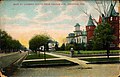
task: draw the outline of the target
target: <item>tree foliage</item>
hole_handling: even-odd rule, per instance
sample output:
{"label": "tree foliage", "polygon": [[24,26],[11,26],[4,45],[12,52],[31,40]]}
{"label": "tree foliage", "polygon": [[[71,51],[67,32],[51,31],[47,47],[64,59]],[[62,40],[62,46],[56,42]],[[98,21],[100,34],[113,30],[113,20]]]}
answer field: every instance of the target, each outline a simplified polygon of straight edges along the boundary
{"label": "tree foliage", "polygon": [[58,51],[59,50],[58,43],[59,42],[55,42],[55,50]]}
{"label": "tree foliage", "polygon": [[65,50],[70,50],[71,48],[75,49],[75,48],[74,44],[66,44]]}
{"label": "tree foliage", "polygon": [[2,50],[4,52],[17,51],[21,48],[22,45],[21,44],[18,40],[14,40],[10,35],[9,36],[7,32],[0,29],[0,50]]}
{"label": "tree foliage", "polygon": [[113,28],[107,23],[103,23],[99,25],[98,25],[96,29],[95,30],[93,41],[94,45],[93,47],[96,49],[99,48],[104,49],[104,47],[108,47],[109,44],[112,43],[115,38],[115,36],[113,34]]}
{"label": "tree foliage", "polygon": [[113,41],[114,39],[115,41],[115,36],[113,35],[114,31],[113,33],[113,28],[107,23],[101,23],[103,24],[99,24],[95,30],[93,41],[93,48],[96,49],[106,49],[109,56],[109,53],[110,45]]}
{"label": "tree foliage", "polygon": [[65,46],[66,48],[65,44],[64,42],[60,48],[60,50],[65,51]]}
{"label": "tree foliage", "polygon": [[49,36],[41,34],[42,35],[37,35],[33,37],[32,36],[32,40],[31,38],[29,42],[29,47],[31,50],[35,50],[35,51],[41,47],[39,46],[46,46],[46,45],[50,38]]}

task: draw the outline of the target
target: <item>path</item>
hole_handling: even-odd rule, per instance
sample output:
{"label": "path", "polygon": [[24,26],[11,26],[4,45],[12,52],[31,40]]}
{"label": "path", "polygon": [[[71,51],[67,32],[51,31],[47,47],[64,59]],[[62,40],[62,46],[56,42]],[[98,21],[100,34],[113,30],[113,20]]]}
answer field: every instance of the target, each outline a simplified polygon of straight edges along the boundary
{"label": "path", "polygon": [[61,55],[50,53],[46,52],[47,55],[50,55],[62,58],[67,60],[78,64],[83,68],[89,68],[89,66],[85,63],[89,63],[87,61],[79,60],[78,58],[74,58]]}
{"label": "path", "polygon": [[[82,56],[76,55],[78,56],[74,56],[74,58],[82,59],[89,58],[107,58],[107,55],[101,55],[97,56],[95,55],[91,56],[87,55],[89,56],[85,55],[87,56]],[[70,57],[70,56],[71,55],[67,54],[60,53],[52,52],[59,55],[67,56]],[[112,55],[112,54],[108,57],[119,57],[120,59],[120,53],[117,55]]]}
{"label": "path", "polygon": [[[75,57],[80,59],[91,58],[107,58],[107,56],[92,56],[94,57],[90,56],[92,57]],[[110,58],[113,57],[111,58],[118,57],[120,58],[120,55],[116,56],[109,56]]]}
{"label": "path", "polygon": [[[44,59],[32,59],[28,60],[23,60],[23,62],[36,61],[44,61]],[[48,60],[63,60],[65,58],[48,58],[50,59],[45,59]]]}

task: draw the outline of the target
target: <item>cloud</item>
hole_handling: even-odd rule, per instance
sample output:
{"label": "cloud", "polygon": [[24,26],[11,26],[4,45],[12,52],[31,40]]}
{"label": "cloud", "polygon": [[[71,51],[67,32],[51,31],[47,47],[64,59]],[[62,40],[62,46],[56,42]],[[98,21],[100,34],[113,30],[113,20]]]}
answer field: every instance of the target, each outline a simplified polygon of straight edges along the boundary
{"label": "cloud", "polygon": [[17,14],[15,17],[15,18],[12,19],[14,20],[20,20],[29,21],[29,20],[26,15],[25,13],[19,13],[21,14]]}
{"label": "cloud", "polygon": [[[90,4],[88,1],[79,1],[84,4],[79,5],[62,5],[58,6],[52,5],[49,6],[45,5],[40,5],[35,7],[37,8],[34,8],[33,13],[35,13],[31,19],[27,17],[28,15],[24,12],[20,12],[17,14],[13,16],[15,17],[10,17],[7,15],[2,16],[0,20],[1,20],[0,23],[1,24],[0,27],[0,29],[2,24],[2,28],[3,28],[14,38],[20,40],[23,44],[28,46],[29,39],[30,40],[34,35],[39,34],[49,34],[52,38],[61,43],[63,43],[63,41],[69,33],[73,32],[74,30],[74,24],[75,26],[77,22],[78,23],[81,25],[81,30],[85,29],[85,27],[87,24],[89,16],[88,16],[81,11],[80,9],[86,11],[86,7],[87,9],[87,13],[92,15],[93,16],[97,19],[99,14],[95,10]],[[63,3],[62,1],[58,1],[57,3]],[[46,3],[50,3],[51,1],[50,2],[46,1],[44,2]],[[68,2],[70,3],[74,3],[75,2],[73,0],[72,2]],[[75,1],[76,3],[80,3],[79,2],[77,2]],[[92,6],[97,6],[95,5],[94,5]],[[65,1],[64,3],[66,3]]]}
{"label": "cloud", "polygon": [[31,20],[27,17],[25,13],[21,13],[17,14],[17,15],[13,17],[8,17],[10,16],[5,15],[1,17],[0,16],[1,20],[2,21],[0,21],[2,25],[7,24],[19,24],[25,26],[27,26]]}
{"label": "cloud", "polygon": [[[70,29],[69,25],[64,24],[63,26],[57,25],[55,26],[57,27],[52,28],[51,26],[47,26],[41,25],[42,26],[34,24],[29,25],[29,27],[20,25],[18,24],[11,24],[13,25],[9,24],[8,24],[4,25],[5,32],[6,31],[15,39],[21,40],[19,41],[24,45],[28,47],[29,40],[35,35],[38,34],[46,34],[50,35],[53,39],[59,42],[60,44],[63,43],[63,40],[71,30],[71,27]],[[67,27],[68,28],[64,29],[65,25]]]}
{"label": "cloud", "polygon": [[[71,24],[73,21],[74,24],[76,20],[74,20],[78,17],[76,16],[80,16],[82,14],[78,9],[79,6],[77,5],[71,5],[57,6],[51,6],[53,5],[49,6],[41,6],[41,5],[37,7],[33,10],[38,13],[37,14],[32,20],[31,23],[42,24],[63,24],[61,23],[65,24],[65,20],[66,21],[69,21],[68,22],[66,22],[66,24]],[[48,9],[50,11],[44,12],[43,9],[46,9],[42,7],[48,7],[46,8],[51,7],[51,8],[55,7],[58,9],[54,9],[55,10],[53,11],[53,9]],[[53,12],[55,11],[56,11],[58,10],[61,12],[57,15],[53,15],[56,14]],[[48,20],[50,21],[44,20],[47,18],[51,18],[52,15],[52,19]],[[70,21],[72,22],[70,23],[69,20]],[[71,2],[72,3],[75,1]],[[64,7],[64,11],[63,9]]]}
{"label": "cloud", "polygon": [[30,19],[27,18],[25,13],[20,13],[18,14],[14,17],[10,17],[6,15],[5,15],[2,17],[1,18],[2,20],[9,21],[21,20],[28,21]]}

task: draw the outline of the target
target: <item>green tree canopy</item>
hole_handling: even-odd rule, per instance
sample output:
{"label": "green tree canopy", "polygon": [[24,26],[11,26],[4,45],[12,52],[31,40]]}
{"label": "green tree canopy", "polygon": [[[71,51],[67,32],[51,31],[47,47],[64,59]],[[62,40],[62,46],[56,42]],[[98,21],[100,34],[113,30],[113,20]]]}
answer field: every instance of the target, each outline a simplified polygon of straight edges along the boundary
{"label": "green tree canopy", "polygon": [[93,47],[98,46],[97,49],[100,45],[101,48],[101,45],[103,49],[103,47],[107,47],[107,45],[108,45],[113,42],[113,41],[115,38],[115,36],[113,34],[113,28],[107,23],[103,23],[99,25],[98,25],[95,30],[94,35],[93,41],[94,39],[94,44],[95,46]]}
{"label": "green tree canopy", "polygon": [[94,33],[93,44],[93,48],[96,49],[107,49],[107,52],[109,52],[110,45],[113,41],[114,39],[115,41],[115,36],[113,34],[113,28],[109,25],[111,24],[105,23],[101,23],[103,24],[99,24],[96,28]]}
{"label": "green tree canopy", "polygon": [[55,50],[58,51],[59,49],[58,45],[59,47],[59,45],[57,41],[55,43]]}
{"label": "green tree canopy", "polygon": [[64,42],[60,48],[60,50],[65,51],[65,44]]}
{"label": "green tree canopy", "polygon": [[41,34],[42,35],[37,35],[33,37],[32,38],[29,42],[29,47],[31,50],[35,50],[39,49],[40,46],[45,46],[49,40],[51,38],[47,35]]}
{"label": "green tree canopy", "polygon": [[9,36],[7,32],[0,29],[0,50],[5,51],[5,53],[7,49],[8,51],[7,52],[13,51],[11,50],[15,51],[19,50],[21,48],[21,44],[18,40],[14,40],[10,35]]}

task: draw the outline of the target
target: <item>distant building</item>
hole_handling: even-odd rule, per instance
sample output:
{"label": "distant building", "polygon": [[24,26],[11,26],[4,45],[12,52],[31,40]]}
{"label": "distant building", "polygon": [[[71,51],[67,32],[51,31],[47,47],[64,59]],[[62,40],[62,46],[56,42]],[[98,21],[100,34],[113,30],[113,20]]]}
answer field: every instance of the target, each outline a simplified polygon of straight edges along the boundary
{"label": "distant building", "polygon": [[[116,49],[120,48],[120,20],[119,13],[116,12],[112,3],[111,2],[110,8],[107,10],[109,10],[107,14],[106,15],[108,16],[106,16],[103,14],[99,16],[99,18],[98,23],[95,19],[95,21],[97,24],[101,24],[103,22],[108,22],[110,25],[114,30],[114,34],[112,35],[116,36],[116,40],[113,41],[110,45],[110,46],[112,49]],[[86,31],[82,30],[84,31],[80,30],[80,25],[78,23],[73,27],[75,27],[75,31],[73,33],[69,33],[67,37],[66,36],[67,40],[67,43],[82,43],[83,42],[87,44],[90,40],[91,41],[94,36],[94,31],[96,27],[93,21],[94,19],[93,20],[91,15],[90,14],[88,22],[86,26]],[[120,5],[118,8],[119,12],[120,12]]]}
{"label": "distant building", "polygon": [[82,30],[84,31],[80,30],[80,25],[78,23],[73,27],[75,27],[75,31],[73,33],[69,33],[67,37],[66,36],[67,40],[67,43],[77,43],[78,44],[83,43],[87,43],[87,36],[86,31]]}

